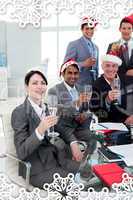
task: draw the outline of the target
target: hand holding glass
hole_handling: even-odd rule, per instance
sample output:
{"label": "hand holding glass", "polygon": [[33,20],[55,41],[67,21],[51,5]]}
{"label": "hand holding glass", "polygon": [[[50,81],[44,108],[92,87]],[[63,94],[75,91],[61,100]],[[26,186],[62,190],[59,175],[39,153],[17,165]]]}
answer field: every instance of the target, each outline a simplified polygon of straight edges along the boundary
{"label": "hand holding glass", "polygon": [[84,111],[88,111],[89,107],[89,103],[92,95],[92,86],[90,85],[85,85],[83,88],[83,93],[81,93],[81,96],[80,96],[83,108]]}
{"label": "hand holding glass", "polygon": [[118,78],[114,78],[112,82],[111,81],[111,86],[112,90],[117,90],[118,94],[118,98],[117,96],[116,101],[115,99],[113,103],[116,105],[118,105],[119,104],[118,99],[120,95],[120,79]]}
{"label": "hand holding glass", "polygon": [[85,85],[84,88],[84,93],[86,96],[87,98],[88,96],[88,104],[90,100],[92,95],[92,86],[90,85]]}
{"label": "hand holding glass", "polygon": [[[56,116],[57,110],[58,100],[56,95],[48,95],[48,108],[50,115]],[[54,127],[50,127],[52,128],[52,132],[49,131],[48,134],[49,137],[55,137],[59,136],[59,133],[58,133],[54,131]]]}

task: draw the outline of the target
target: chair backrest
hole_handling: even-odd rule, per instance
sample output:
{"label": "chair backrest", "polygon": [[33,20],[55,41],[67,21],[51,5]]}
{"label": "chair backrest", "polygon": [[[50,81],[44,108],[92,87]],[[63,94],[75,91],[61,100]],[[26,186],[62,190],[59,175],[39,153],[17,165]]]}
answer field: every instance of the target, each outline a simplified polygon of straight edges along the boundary
{"label": "chair backrest", "polygon": [[2,114],[2,122],[4,135],[6,148],[6,153],[10,153],[16,156],[16,151],[14,143],[14,132],[11,126],[11,113],[5,113],[7,114]]}
{"label": "chair backrest", "polygon": [[[12,154],[10,155],[16,156],[16,151],[14,143],[14,132],[11,126],[11,113],[2,114],[2,122],[4,135],[5,145],[5,155],[8,154]],[[10,177],[14,177],[18,175],[18,161],[12,160],[11,158],[7,157],[6,156],[5,161],[4,172]]]}
{"label": "chair backrest", "polygon": [[[6,147],[5,148],[5,155],[9,154],[5,157],[4,169],[4,173],[9,177],[11,181],[20,186],[26,188],[26,183],[24,179],[22,177],[18,176],[18,168],[19,164],[17,160],[13,159],[9,155],[11,155],[15,156],[17,159],[16,151],[14,143],[14,132],[11,126],[11,113],[4,113],[6,114],[2,114],[2,123],[3,127],[4,137],[5,142],[4,143]],[[33,190],[33,186],[29,185],[28,188],[29,191]]]}
{"label": "chair backrest", "polygon": [[33,190],[33,186],[29,185],[27,187],[26,182],[22,177],[18,176],[18,161],[8,154],[15,156],[17,158],[16,151],[14,143],[14,132],[11,125],[11,114],[13,110],[16,106],[21,104],[24,101],[25,97],[21,97],[23,98],[10,98],[6,101],[3,101],[0,105],[0,116],[2,120],[2,129],[4,133],[5,134],[1,134],[4,135],[2,145],[5,145],[4,151],[1,152],[6,155],[7,155],[9,155],[2,159],[4,160],[4,163],[3,172],[9,177],[11,181],[18,185],[27,189],[30,191]]}
{"label": "chair backrest", "polygon": [[1,113],[0,113],[2,121],[3,130],[4,134],[5,143],[6,149],[5,147],[6,153],[10,153],[16,156],[16,152],[14,144],[14,132],[11,126],[11,116],[12,112],[15,107],[23,102],[24,98],[12,98],[7,101],[3,101],[1,105]]}

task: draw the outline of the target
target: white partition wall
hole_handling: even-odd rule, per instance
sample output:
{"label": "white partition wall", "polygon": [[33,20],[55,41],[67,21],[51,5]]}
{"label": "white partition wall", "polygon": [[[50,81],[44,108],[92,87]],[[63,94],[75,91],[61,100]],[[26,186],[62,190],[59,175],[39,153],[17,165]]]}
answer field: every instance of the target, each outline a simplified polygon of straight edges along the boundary
{"label": "white partition wall", "polygon": [[7,23],[7,47],[8,63],[10,71],[10,76],[8,79],[9,93],[9,97],[19,97],[24,95],[24,77],[28,69],[36,66],[40,64],[41,60],[41,44],[40,33],[40,29],[34,29],[33,27],[29,26],[25,29],[21,29],[16,23]]}
{"label": "white partition wall", "polygon": [[7,49],[6,34],[6,22],[1,21],[0,24],[0,100],[6,100],[8,96],[7,78]]}
{"label": "white partition wall", "polygon": [[8,92],[7,77],[7,67],[0,67],[0,100],[6,100],[8,97]]}

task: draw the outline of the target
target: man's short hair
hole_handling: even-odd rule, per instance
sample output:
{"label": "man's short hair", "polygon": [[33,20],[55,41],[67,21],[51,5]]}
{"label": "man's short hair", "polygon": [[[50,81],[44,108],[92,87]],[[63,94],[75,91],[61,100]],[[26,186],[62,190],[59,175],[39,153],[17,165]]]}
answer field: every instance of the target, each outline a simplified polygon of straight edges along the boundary
{"label": "man's short hair", "polygon": [[120,23],[119,28],[121,28],[122,24],[125,23],[130,23],[132,26],[133,29],[133,25],[127,18],[123,18]]}

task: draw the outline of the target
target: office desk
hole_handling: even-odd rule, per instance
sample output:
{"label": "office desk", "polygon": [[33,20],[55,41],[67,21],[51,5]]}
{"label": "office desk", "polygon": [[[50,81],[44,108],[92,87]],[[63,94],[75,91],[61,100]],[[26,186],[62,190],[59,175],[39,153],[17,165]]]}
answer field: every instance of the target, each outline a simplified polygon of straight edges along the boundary
{"label": "office desk", "polygon": [[[123,159],[125,158],[121,157],[123,156],[112,152],[107,148],[109,147],[103,147],[105,146],[98,148],[98,161],[99,159],[98,163],[114,163],[114,162],[116,163],[125,170],[125,173],[126,171],[129,175],[133,176],[133,166],[127,166]],[[129,144],[130,148],[132,149],[132,144]],[[122,145],[122,147],[127,146],[129,146],[127,145]],[[132,152],[131,153],[132,155]]]}

